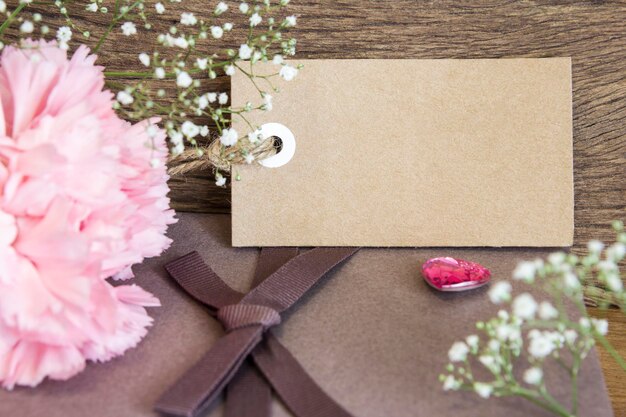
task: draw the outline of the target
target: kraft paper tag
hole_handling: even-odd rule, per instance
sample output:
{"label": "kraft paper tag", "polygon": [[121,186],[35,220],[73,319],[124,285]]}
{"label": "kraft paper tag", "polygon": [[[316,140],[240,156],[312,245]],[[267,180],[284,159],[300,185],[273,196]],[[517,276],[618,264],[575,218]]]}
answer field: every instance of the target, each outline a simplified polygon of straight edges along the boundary
{"label": "kraft paper tag", "polygon": [[[253,165],[235,167],[241,179],[232,183],[232,242],[234,246],[565,246],[573,244],[573,186],[571,64],[569,57],[540,59],[423,60],[304,60],[290,64],[304,63],[304,68],[292,82],[272,78],[282,92],[275,95],[272,112],[251,114],[252,124],[281,123],[293,132],[297,146],[293,158],[285,165],[274,169]],[[257,94],[251,82],[239,73],[232,80],[232,105],[241,106]],[[249,129],[241,123],[234,124],[241,134]],[[270,65],[256,72],[276,71]]]}

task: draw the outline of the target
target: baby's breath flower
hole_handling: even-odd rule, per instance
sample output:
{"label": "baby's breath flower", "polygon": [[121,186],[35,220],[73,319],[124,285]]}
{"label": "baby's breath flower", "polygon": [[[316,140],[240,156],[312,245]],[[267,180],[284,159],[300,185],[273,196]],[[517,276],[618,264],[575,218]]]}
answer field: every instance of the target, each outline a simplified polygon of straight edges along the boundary
{"label": "baby's breath flower", "polygon": [[579,290],[581,286],[579,279],[573,272],[566,272],[563,276],[563,282],[564,288],[570,291],[574,291],[574,292]]}
{"label": "baby's breath flower", "polygon": [[245,157],[245,161],[247,164],[251,164],[254,160],[255,158],[253,157],[255,156],[250,153],[248,153]]}
{"label": "baby's breath flower", "polygon": [[163,14],[165,12],[165,8],[163,4],[159,2],[154,5],[155,9],[158,14]]}
{"label": "baby's breath flower", "polygon": [[144,53],[140,53],[138,57],[140,62],[145,66],[147,67],[150,66],[150,57],[148,54]]}
{"label": "baby's breath flower", "polygon": [[228,22],[223,24],[223,30],[226,31],[231,31],[233,28],[233,23],[230,23]]}
{"label": "baby's breath flower", "polygon": [[546,357],[552,353],[555,347],[554,343],[547,333],[538,331],[536,332],[529,333],[530,341],[528,351],[531,356],[537,359],[542,359]]}
{"label": "baby's breath flower", "polygon": [[30,21],[29,20],[25,20],[20,26],[20,32],[25,33],[32,33],[34,30],[34,24]]}
{"label": "baby's breath flower", "polygon": [[200,134],[200,129],[197,125],[190,121],[185,121],[181,126],[181,132],[188,138],[193,138],[198,135]]}
{"label": "baby's breath flower", "polygon": [[489,398],[491,395],[493,391],[493,387],[491,385],[483,383],[477,382],[478,383],[474,383],[474,389],[477,394],[481,397],[485,399]]}
{"label": "baby's breath flower", "polygon": [[209,102],[210,103],[214,103],[217,99],[217,93],[213,92],[209,92],[211,93],[207,93],[206,96]]}
{"label": "baby's breath flower", "polygon": [[226,178],[221,175],[222,174],[217,174],[216,176],[216,180],[215,184],[220,187],[224,186],[226,182]]}
{"label": "baby's breath flower", "polygon": [[538,306],[534,298],[528,293],[524,293],[519,295],[514,299],[512,304],[513,314],[518,317],[522,319],[527,320],[533,319],[537,311]]}
{"label": "baby's breath flower", "polygon": [[283,56],[279,54],[277,54],[273,56],[272,63],[275,65],[281,65],[284,61]]}
{"label": "baby's breath flower", "polygon": [[253,50],[250,46],[246,44],[242,44],[239,49],[239,53],[238,54],[240,59],[245,60],[249,59],[252,55]]}
{"label": "baby's breath flower", "polygon": [[244,2],[239,5],[239,9],[241,13],[247,13],[249,9],[249,5],[248,4]]}
{"label": "baby's breath flower", "polygon": [[492,286],[488,293],[490,299],[492,303],[497,304],[510,301],[511,295],[512,287],[510,283],[505,281],[499,281]]}
{"label": "baby's breath flower", "polygon": [[543,372],[541,368],[537,367],[531,367],[525,371],[523,376],[524,382],[525,382],[530,385],[539,385],[541,382],[543,378]]}
{"label": "baby's breath flower", "polygon": [[604,246],[603,242],[602,242],[598,240],[592,240],[588,242],[587,246],[588,250],[592,253],[598,254],[603,250]]}
{"label": "baby's breath flower", "polygon": [[549,320],[557,318],[559,314],[558,310],[550,303],[546,301],[542,301],[539,306],[539,313],[538,311],[539,317],[543,320]]}
{"label": "baby's breath flower", "polygon": [[251,15],[249,19],[250,25],[252,27],[254,27],[261,23],[262,19],[260,15],[257,13],[255,13]]}
{"label": "baby's breath flower", "polygon": [[457,390],[461,387],[461,382],[456,379],[453,375],[449,375],[444,379],[443,383],[443,387],[444,391]]}
{"label": "baby's breath flower", "polygon": [[1,0],[0,1],[0,13],[5,13],[6,11],[6,5],[5,1]]}
{"label": "baby's breath flower", "polygon": [[137,33],[136,27],[134,23],[130,21],[127,21],[121,25],[121,28],[122,32],[125,36],[129,36],[134,35]]}
{"label": "baby's breath flower", "polygon": [[166,74],[164,68],[160,67],[156,67],[154,72],[155,78],[160,79],[166,78],[165,77]]}
{"label": "baby's breath flower", "polygon": [[190,87],[193,81],[192,79],[187,72],[183,71],[181,71],[177,76],[177,80],[176,82],[179,87],[185,88]]}
{"label": "baby's breath flower", "polygon": [[228,94],[223,92],[219,94],[218,99],[219,104],[224,105],[228,102]]}
{"label": "baby's breath flower", "polygon": [[235,74],[236,70],[235,66],[233,65],[227,65],[225,68],[225,74],[229,76],[231,76]]}
{"label": "baby's breath flower", "polygon": [[99,8],[97,3],[93,2],[94,3],[90,3],[86,6],[86,10],[92,12],[97,12]]}
{"label": "baby's breath flower", "polygon": [[220,15],[224,13],[224,12],[228,10],[228,6],[227,4],[223,2],[219,2],[216,7],[214,13],[219,16]]}
{"label": "baby's breath flower", "polygon": [[127,92],[123,90],[118,92],[116,98],[119,103],[123,105],[129,105],[133,103],[134,99],[132,95]]}
{"label": "baby's breath flower", "polygon": [[291,81],[297,75],[298,71],[296,68],[289,65],[283,65],[280,70],[279,73],[280,76],[287,81]]}
{"label": "baby's breath flower", "polygon": [[224,32],[224,30],[219,26],[212,26],[211,29],[211,34],[213,38],[218,39],[222,37]]}
{"label": "baby's breath flower", "polygon": [[248,133],[247,137],[250,142],[250,143],[255,144],[259,141],[261,137],[261,133],[260,129],[256,129],[255,131]]}
{"label": "baby's breath flower", "polygon": [[291,27],[296,26],[297,20],[296,16],[292,15],[285,18],[285,24],[287,27]]}
{"label": "baby's breath flower", "polygon": [[533,281],[536,273],[535,262],[525,261],[519,263],[513,273],[513,278],[517,280],[522,280],[529,283]]}
{"label": "baby's breath flower", "polygon": [[235,129],[231,128],[225,128],[227,129],[223,129],[220,139],[221,143],[225,146],[232,146],[236,144],[238,140],[238,133]]}
{"label": "baby's breath flower", "polygon": [[197,58],[196,61],[196,66],[201,70],[205,70],[207,67],[208,63],[208,59],[206,58]]}
{"label": "baby's breath flower", "polygon": [[450,349],[448,353],[449,360],[452,362],[460,362],[465,361],[469,352],[469,347],[463,342],[455,342]]}
{"label": "baby's breath flower", "polygon": [[197,21],[197,19],[193,13],[189,12],[185,12],[181,14],[180,23],[187,26],[191,26],[196,25]]}

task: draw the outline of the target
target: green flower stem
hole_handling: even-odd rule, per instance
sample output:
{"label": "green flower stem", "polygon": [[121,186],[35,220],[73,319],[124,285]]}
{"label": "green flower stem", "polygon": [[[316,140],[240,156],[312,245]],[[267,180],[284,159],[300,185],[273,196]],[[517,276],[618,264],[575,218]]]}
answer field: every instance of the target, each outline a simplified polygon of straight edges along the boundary
{"label": "green flower stem", "polygon": [[[562,417],[576,417],[573,415],[561,405],[558,402],[550,400],[551,396],[546,397],[545,395],[517,386],[510,389],[512,394],[517,395],[530,401],[539,406],[555,414]],[[540,397],[544,397],[543,401]]]}
{"label": "green flower stem", "polygon": [[24,2],[20,2],[18,6],[0,26],[0,35],[2,35],[4,31],[12,22],[19,13],[26,7],[28,3]]}
{"label": "green flower stem", "polygon": [[622,369],[622,370],[626,372],[626,361],[622,357],[615,349],[609,341],[602,335],[594,331],[594,338],[599,341],[601,345],[605,348]]}

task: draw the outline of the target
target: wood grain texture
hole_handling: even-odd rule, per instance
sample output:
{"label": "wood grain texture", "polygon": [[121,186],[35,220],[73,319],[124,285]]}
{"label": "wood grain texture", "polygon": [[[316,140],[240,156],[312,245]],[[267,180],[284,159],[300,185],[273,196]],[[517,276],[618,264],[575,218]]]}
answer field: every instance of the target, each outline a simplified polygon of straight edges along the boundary
{"label": "wood grain texture", "polygon": [[[613,237],[609,225],[612,220],[624,217],[626,205],[626,51],[626,1],[524,0],[459,2],[451,0],[326,0],[310,1],[294,0],[289,12],[298,14],[298,27],[293,31],[298,39],[299,58],[475,58],[571,56],[573,65],[575,215],[575,252],[580,251],[588,239],[595,238],[608,240]],[[229,212],[230,192],[215,186],[210,173],[199,173],[170,180],[172,204],[177,210],[208,212]],[[136,56],[146,49],[147,36],[132,42],[117,32],[112,38],[113,48],[104,49],[99,62],[111,69],[140,68]],[[624,375],[600,349],[604,369],[616,416],[626,416],[626,388],[622,382]],[[622,354],[626,356],[626,320],[617,313],[610,313],[611,337]],[[186,0],[187,8],[208,16],[209,11],[206,0]],[[95,29],[102,24],[102,19],[84,12],[85,19],[78,19],[87,27]],[[220,78],[212,83],[211,90],[229,91],[229,79]],[[177,16],[171,13],[166,15],[164,25],[172,23]]]}

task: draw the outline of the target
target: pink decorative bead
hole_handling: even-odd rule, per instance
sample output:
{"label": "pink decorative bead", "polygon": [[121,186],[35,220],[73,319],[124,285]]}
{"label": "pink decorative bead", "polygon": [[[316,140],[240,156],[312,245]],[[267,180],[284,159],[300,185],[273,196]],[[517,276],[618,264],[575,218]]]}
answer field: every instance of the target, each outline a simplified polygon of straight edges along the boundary
{"label": "pink decorative bead", "polygon": [[449,257],[439,257],[427,260],[422,266],[422,271],[424,278],[428,284],[440,291],[462,291],[477,288],[489,282],[491,274],[488,269],[476,263]]}

